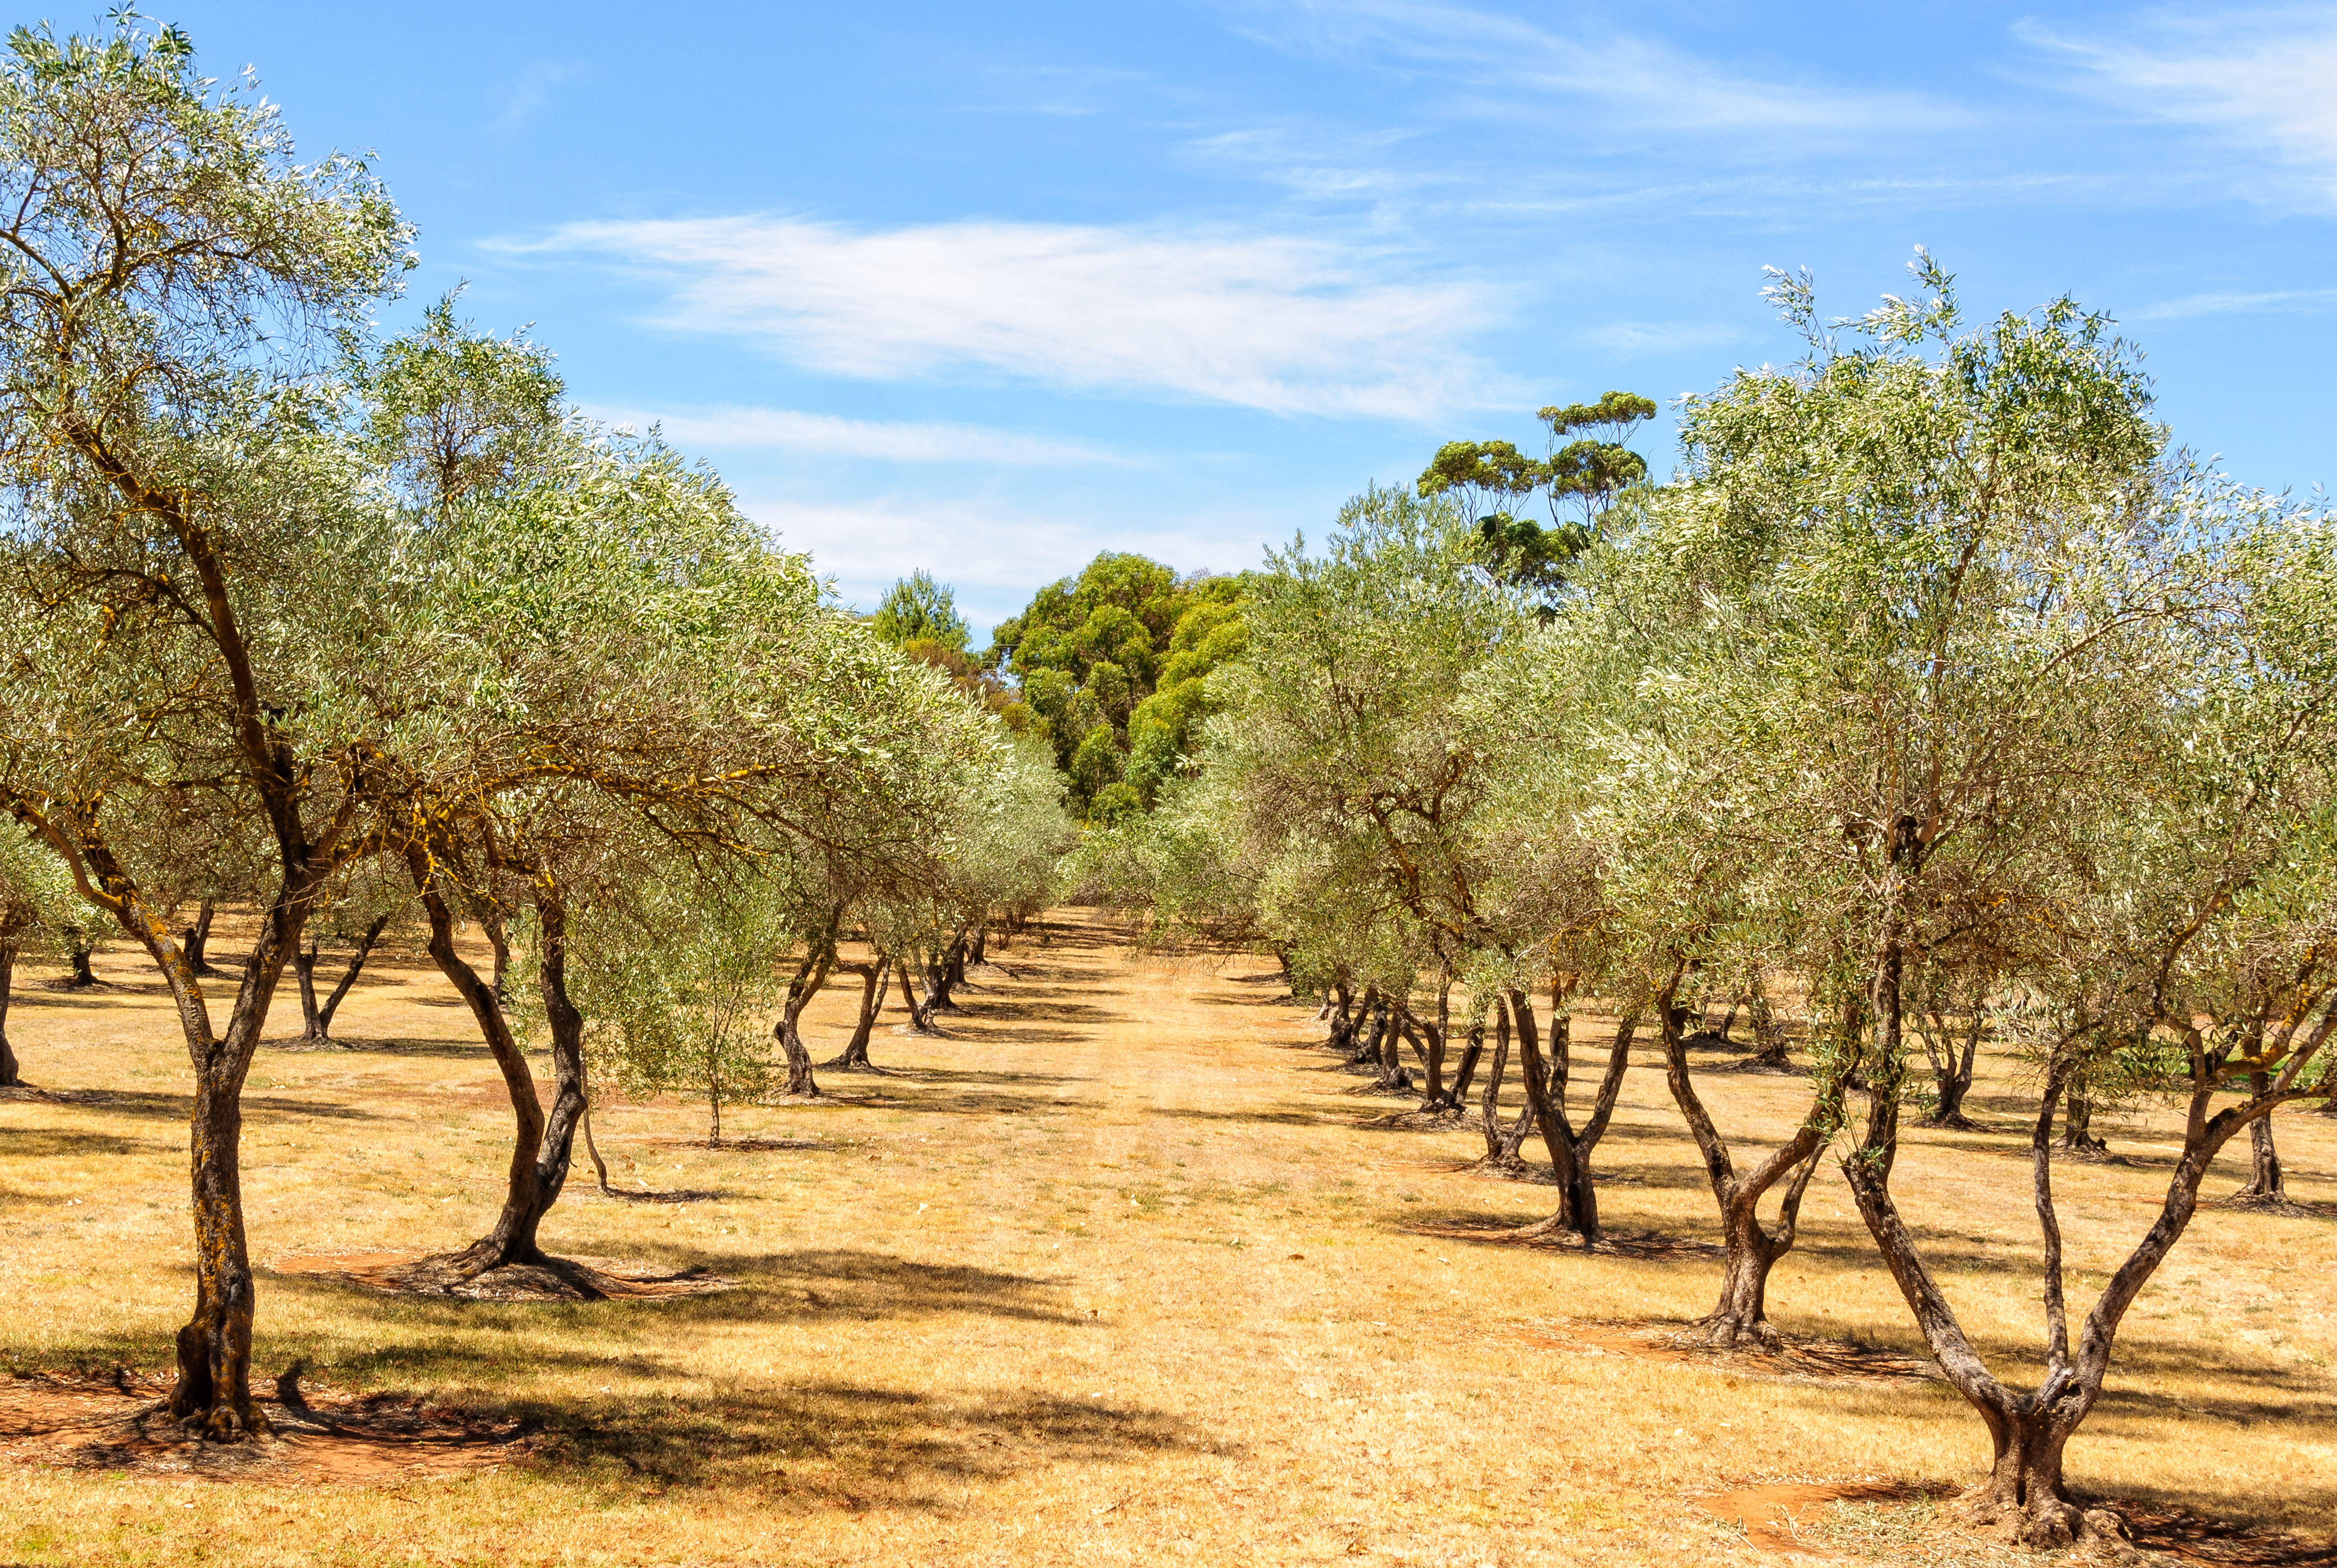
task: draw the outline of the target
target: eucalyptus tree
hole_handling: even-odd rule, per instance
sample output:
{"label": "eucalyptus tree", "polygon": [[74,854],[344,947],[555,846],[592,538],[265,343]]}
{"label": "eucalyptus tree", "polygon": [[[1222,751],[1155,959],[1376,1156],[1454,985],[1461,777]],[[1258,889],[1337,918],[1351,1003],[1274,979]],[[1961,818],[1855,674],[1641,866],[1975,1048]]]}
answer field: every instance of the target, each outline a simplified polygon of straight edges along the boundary
{"label": "eucalyptus tree", "polygon": [[[308,381],[337,332],[358,332],[408,263],[406,228],[365,165],[337,155],[299,163],[276,110],[248,87],[218,89],[196,75],[191,44],[177,30],[147,31],[126,12],[100,37],[18,28],[0,65],[0,436],[17,541],[6,607],[12,692],[0,757],[0,801],[67,863],[83,895],[151,957],[170,989],[195,1071],[192,1120],[197,1303],[180,1338],[171,1411],[224,1439],[261,1427],[248,1390],[254,1290],[239,1197],[240,1095],[277,982],[318,892],[352,846],[363,699],[341,664],[378,545]],[[255,942],[223,1027],[122,835],[191,778],[265,824],[273,861]]]}

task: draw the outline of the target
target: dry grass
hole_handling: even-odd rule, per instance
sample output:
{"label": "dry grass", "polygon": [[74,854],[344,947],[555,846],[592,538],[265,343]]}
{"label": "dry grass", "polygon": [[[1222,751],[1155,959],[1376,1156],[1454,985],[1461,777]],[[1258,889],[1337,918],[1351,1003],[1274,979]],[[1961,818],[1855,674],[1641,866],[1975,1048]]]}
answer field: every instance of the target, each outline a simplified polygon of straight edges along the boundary
{"label": "dry grass", "polygon": [[[1709,1256],[1592,1256],[1413,1232],[1545,1213],[1551,1191],[1449,1168],[1481,1147],[1472,1130],[1362,1126],[1388,1103],[1343,1095],[1309,1019],[1251,959],[1218,970],[1138,961],[1076,920],[984,971],[945,1038],[879,1033],[875,1054],[900,1076],[823,1075],[831,1100],[741,1111],[735,1130],[763,1146],[706,1150],[702,1111],[672,1105],[610,1107],[595,1122],[621,1185],[696,1194],[685,1203],[611,1202],[576,1183],[545,1229],[561,1251],[710,1270],[741,1287],[690,1299],[539,1303],[404,1299],[316,1274],[262,1272],[259,1363],[268,1374],[305,1357],[322,1393],[425,1396],[433,1406],[541,1428],[523,1461],[434,1480],[300,1485],[22,1464],[0,1498],[0,1562],[277,1563],[1395,1562],[1639,1563],[1775,1562],[1693,1500],[1746,1486],[1798,1482],[1969,1483],[1985,1456],[1980,1424],[1944,1386],[1903,1378],[1847,1382],[1706,1359],[1640,1356],[1565,1323],[1680,1323],[1706,1310],[1717,1283]],[[7,1357],[19,1371],[126,1364],[157,1373],[188,1304],[183,1051],[134,954],[112,953],[94,995],[28,988],[9,1019],[28,1077],[88,1097],[0,1103]],[[2080,1488],[2255,1525],[2318,1529],[2337,1514],[2330,1220],[2205,1211],[2127,1326],[2110,1393],[2069,1453]],[[395,957],[354,994],[338,1026],[359,1050],[262,1052],[247,1096],[246,1198],[256,1256],[438,1249],[474,1236],[493,1216],[509,1128],[500,1085],[459,1004],[426,966]],[[1970,1109],[2000,1132],[1914,1135],[1896,1183],[1973,1331],[2005,1351],[2034,1340],[2032,1232],[2011,1084],[1983,1082]],[[1772,1305],[1787,1331],[1906,1356],[1921,1349],[1835,1177],[1813,1189],[1803,1248],[1781,1265]],[[1641,1065],[1601,1154],[1608,1223],[1643,1236],[1708,1239],[1712,1207],[1658,1073]],[[2132,1163],[2064,1170],[2073,1260],[2089,1284],[2146,1223],[2165,1176],[2166,1126],[2148,1117],[2110,1131]],[[1799,1528],[1833,1551],[1881,1561],[2003,1562],[1997,1548],[1960,1540],[1922,1500],[1846,1505]],[[1777,1135],[1798,1111],[1799,1080],[1730,1074],[1710,1089],[1727,1130]],[[2284,1116],[2281,1135],[2299,1198],[2337,1203],[2337,1122]],[[814,1009],[813,1042],[841,1040],[854,996],[836,990]],[[2236,1151],[2209,1190],[2239,1183]]]}

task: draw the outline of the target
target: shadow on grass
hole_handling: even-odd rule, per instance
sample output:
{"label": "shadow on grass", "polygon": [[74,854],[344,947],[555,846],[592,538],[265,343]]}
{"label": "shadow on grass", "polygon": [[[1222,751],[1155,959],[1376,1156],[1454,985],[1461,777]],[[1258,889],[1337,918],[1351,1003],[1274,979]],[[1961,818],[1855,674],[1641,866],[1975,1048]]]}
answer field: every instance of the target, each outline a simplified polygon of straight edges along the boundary
{"label": "shadow on grass", "polygon": [[[191,1096],[154,1091],[109,1090],[48,1090],[40,1096],[41,1102],[79,1109],[93,1109],[124,1116],[186,1121],[194,1104]],[[374,1113],[337,1103],[298,1100],[275,1096],[243,1095],[240,1102],[244,1113],[267,1113],[352,1121],[373,1121],[382,1119]],[[144,1146],[132,1141],[129,1147]]]}
{"label": "shadow on grass", "polygon": [[359,1037],[333,1039],[318,1042],[289,1037],[262,1040],[263,1049],[288,1054],[329,1057],[335,1053],[394,1055],[448,1059],[484,1057],[486,1051],[483,1042],[475,1037],[466,1039],[396,1037],[390,1038]]}
{"label": "shadow on grass", "polygon": [[[802,1322],[879,1321],[957,1313],[1010,1320],[1069,1326],[1090,1320],[1060,1304],[1060,1281],[961,1265],[935,1263],[858,1249],[808,1249],[777,1253],[694,1251],[653,1259],[661,1265],[695,1267],[738,1281],[740,1288],[718,1294],[580,1303],[513,1303],[427,1297],[381,1297],[332,1275],[296,1274],[270,1275],[271,1290],[337,1294],[345,1300],[396,1303],[391,1316],[399,1325],[443,1330],[541,1320],[553,1326],[621,1323],[625,1313],[645,1310],[679,1321],[711,1324],[781,1320]],[[470,1353],[458,1349],[416,1352],[420,1362],[441,1376],[456,1376]],[[329,1346],[301,1352],[328,1359]],[[547,1251],[563,1251],[557,1238],[549,1238]]]}
{"label": "shadow on grass", "polygon": [[128,1155],[145,1153],[164,1146],[152,1140],[128,1137],[114,1134],[50,1128],[0,1128],[0,1157],[24,1158],[64,1158]]}
{"label": "shadow on grass", "polygon": [[1019,1391],[996,1399],[962,1398],[844,1381],[770,1389],[742,1388],[709,1399],[635,1405],[603,1399],[590,1405],[534,1405],[509,1412],[539,1424],[543,1436],[530,1469],[675,1486],[751,1491],[776,1508],[924,1509],[947,1506],[947,1495],[970,1484],[993,1484],[1024,1473],[1163,1454],[1240,1455],[1238,1446],[1212,1437],[1179,1417],[1120,1398]]}

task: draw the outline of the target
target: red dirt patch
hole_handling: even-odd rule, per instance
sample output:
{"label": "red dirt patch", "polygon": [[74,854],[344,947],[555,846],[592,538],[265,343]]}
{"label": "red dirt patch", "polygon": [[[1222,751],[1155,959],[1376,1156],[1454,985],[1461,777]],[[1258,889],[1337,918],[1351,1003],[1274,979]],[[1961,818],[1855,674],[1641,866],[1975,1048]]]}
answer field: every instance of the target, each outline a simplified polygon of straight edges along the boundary
{"label": "red dirt patch", "polygon": [[488,1300],[536,1301],[682,1297],[709,1294],[735,1288],[737,1281],[694,1269],[677,1271],[637,1261],[596,1258],[552,1259],[542,1264],[508,1264],[472,1276],[450,1267],[448,1255],[355,1251],[291,1254],[276,1259],[269,1265],[275,1272],[333,1277],[381,1293]]}
{"label": "red dirt patch", "polygon": [[1936,1381],[1940,1376],[1935,1364],[1927,1359],[1840,1340],[1787,1339],[1773,1349],[1752,1347],[1720,1348],[1704,1344],[1693,1326],[1604,1321],[1568,1321],[1515,1332],[1512,1338],[1534,1347],[1582,1355],[1617,1354],[1707,1368],[1772,1380],[1894,1387]]}
{"label": "red dirt patch", "polygon": [[383,1395],[354,1396],[322,1390],[293,1395],[294,1403],[253,1390],[274,1431],[269,1437],[223,1445],[191,1437],[167,1412],[170,1380],[122,1370],[108,1379],[29,1373],[0,1380],[0,1460],[178,1478],[360,1485],[403,1482],[480,1470],[522,1459],[533,1450],[524,1424],[431,1405],[416,1398]]}

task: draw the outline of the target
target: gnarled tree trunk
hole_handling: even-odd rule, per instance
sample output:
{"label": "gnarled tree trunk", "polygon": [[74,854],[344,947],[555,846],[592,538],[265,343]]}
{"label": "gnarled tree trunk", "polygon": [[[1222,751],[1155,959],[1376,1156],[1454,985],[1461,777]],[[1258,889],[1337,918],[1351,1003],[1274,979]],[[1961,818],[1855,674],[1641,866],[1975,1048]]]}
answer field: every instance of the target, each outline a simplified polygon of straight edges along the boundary
{"label": "gnarled tree trunk", "polygon": [[[2251,1174],[2249,1183],[2234,1195],[2233,1202],[2245,1206],[2284,1207],[2289,1203],[2284,1185],[2284,1175],[2274,1141],[2270,1113],[2251,1124]],[[2251,1086],[2256,1096],[2269,1092],[2273,1083],[2268,1071],[2251,1074]]]}
{"label": "gnarled tree trunk", "polygon": [[826,930],[817,937],[797,974],[791,979],[780,1019],[774,1031],[785,1055],[788,1070],[783,1093],[790,1096],[816,1097],[821,1092],[815,1079],[811,1057],[800,1036],[799,1022],[803,1011],[824,985],[836,960],[836,936],[842,911],[839,908]]}
{"label": "gnarled tree trunk", "polygon": [[910,966],[905,957],[897,957],[895,961],[904,1008],[910,1014],[912,1032],[919,1034],[939,1033],[933,1023],[930,1013],[920,1002]]}
{"label": "gnarled tree trunk", "polygon": [[0,938],[0,1087],[21,1086],[20,1064],[6,1034],[6,1023],[13,986],[13,971],[18,950],[15,940]]}
{"label": "gnarled tree trunk", "polygon": [[304,1038],[319,1042],[330,1039],[330,1027],[339,1006],[350,991],[390,918],[386,913],[374,920],[361,937],[339,979],[320,1006],[316,1000],[313,975],[316,959],[315,947],[308,949],[308,960],[301,974],[302,993],[307,1024]]}
{"label": "gnarled tree trunk", "polygon": [[429,925],[427,950],[441,972],[468,1006],[503,1077],[515,1118],[514,1143],[507,1169],[505,1199],[495,1222],[488,1233],[448,1258],[447,1262],[459,1272],[472,1277],[509,1262],[543,1262],[536,1234],[544,1205],[537,1180],[537,1160],[545,1144],[546,1119],[531,1071],[490,982],[483,979],[455,949],[454,913],[442,892],[428,851],[416,842],[406,849],[408,869]]}
{"label": "gnarled tree trunk", "polygon": [[[1668,1087],[1701,1153],[1709,1185],[1720,1211],[1725,1246],[1722,1287],[1714,1310],[1703,1321],[1706,1342],[1723,1347],[1745,1343],[1775,1344],[1780,1338],[1765,1316],[1765,1288],[1775,1262],[1794,1245],[1799,1206],[1828,1139],[1815,1109],[1794,1136],[1742,1177],[1736,1172],[1731,1153],[1697,1093],[1668,986],[1657,998]],[[1775,1227],[1765,1223],[1759,1213],[1762,1201],[1779,1183],[1785,1183]]]}
{"label": "gnarled tree trunk", "polygon": [[855,1030],[842,1054],[823,1065],[829,1069],[841,1071],[869,1070],[872,1066],[867,1050],[888,981],[888,969],[881,954],[866,963],[856,965],[837,964],[838,970],[859,976],[864,987]]}
{"label": "gnarled tree trunk", "polygon": [[1509,991],[1505,1003],[1519,1037],[1521,1071],[1527,1086],[1529,1114],[1540,1128],[1560,1192],[1559,1212],[1545,1223],[1551,1229],[1579,1234],[1587,1248],[1598,1240],[1599,1226],[1591,1157],[1609,1123],[1626,1072],[1638,1019],[1631,1013],[1619,1019],[1606,1069],[1595,1096],[1591,1115],[1579,1135],[1573,1130],[1567,1098],[1570,1064],[1570,1018],[1561,1010],[1552,1020],[1552,1057],[1545,1068],[1530,998],[1521,989]]}
{"label": "gnarled tree trunk", "polygon": [[217,972],[207,960],[207,945],[212,924],[215,910],[214,901],[207,897],[200,901],[196,921],[187,929],[182,944],[182,955],[192,972],[198,975],[210,975]]}

